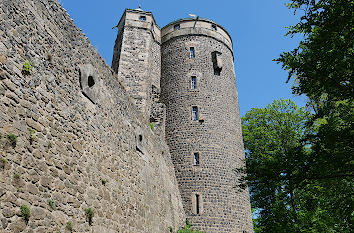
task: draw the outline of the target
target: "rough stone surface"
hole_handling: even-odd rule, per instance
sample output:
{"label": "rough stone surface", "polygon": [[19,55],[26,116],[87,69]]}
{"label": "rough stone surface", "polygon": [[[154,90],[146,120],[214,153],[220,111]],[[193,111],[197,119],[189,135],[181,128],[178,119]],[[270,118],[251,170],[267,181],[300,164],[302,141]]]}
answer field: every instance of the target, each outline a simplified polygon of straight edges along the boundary
{"label": "rough stone surface", "polygon": [[[170,27],[162,28],[162,34],[166,34],[168,39],[163,38],[161,47],[162,59],[162,73],[161,78],[162,101],[166,106],[166,139],[169,145],[187,217],[193,225],[207,232],[223,233],[238,232],[236,233],[253,232],[248,190],[238,194],[235,189],[237,175],[233,169],[243,166],[244,150],[242,140],[241,125],[232,51],[230,47],[212,33],[205,35],[199,33],[202,29],[197,22],[195,32],[186,25],[189,21],[179,21],[181,30],[190,30],[189,34],[178,33],[174,36],[163,32]],[[192,117],[192,106],[198,107],[198,120],[194,121]],[[220,55],[218,65],[214,66],[212,56],[217,51]],[[191,76],[197,77],[197,84],[195,89],[191,88]],[[195,57],[190,59],[190,46],[195,48]],[[195,166],[194,153],[199,153],[199,164]],[[221,70],[220,75],[216,74],[215,67]],[[199,206],[197,202],[197,194],[199,199]],[[197,204],[199,209],[197,213]]]}
{"label": "rough stone surface", "polygon": [[[185,216],[167,144],[149,128],[148,122],[129,99],[127,92],[119,82],[114,72],[110,69],[80,30],[76,27],[64,9],[55,0],[2,0],[0,4],[0,154],[0,207],[1,233],[26,232],[65,232],[65,226],[69,220],[73,223],[74,232],[116,232],[127,233],[166,232],[169,226],[177,228],[183,224]],[[100,83],[93,102],[84,94],[80,83],[80,67],[86,64],[91,64]],[[27,225],[21,216],[19,207],[25,203],[31,210],[31,216]],[[135,129],[142,131],[144,154],[137,150]],[[22,66],[29,59],[34,64],[30,74],[25,76],[22,72]],[[95,213],[91,227],[86,220],[85,213],[86,208],[92,208]],[[15,134],[18,139],[14,148],[6,137],[10,134]],[[159,51],[159,47],[152,45],[150,49]],[[159,75],[159,71],[154,72],[154,76]],[[34,137],[29,128],[33,129]]]}
{"label": "rough stone surface", "polygon": [[[160,30],[156,25],[151,12],[127,9],[118,24],[118,34],[114,51],[112,66],[133,98],[140,111],[146,116],[150,116],[150,122],[156,122],[160,129],[160,135],[165,137],[169,146],[182,198],[185,212],[192,225],[210,233],[239,233],[252,232],[251,210],[248,191],[237,193],[235,188],[237,175],[233,170],[237,167],[243,166],[244,152],[233,59],[232,40],[225,29],[211,21],[206,19],[182,19],[171,23]],[[192,107],[198,107],[199,120],[192,121]],[[191,89],[191,76],[196,77],[197,82],[196,89]],[[143,141],[137,140],[137,147],[140,151],[144,151]],[[199,153],[199,164],[195,166],[194,153]],[[194,58],[190,57],[190,47],[194,48]],[[156,80],[159,76],[157,70],[161,70],[161,82]],[[161,50],[161,63],[158,61]]]}

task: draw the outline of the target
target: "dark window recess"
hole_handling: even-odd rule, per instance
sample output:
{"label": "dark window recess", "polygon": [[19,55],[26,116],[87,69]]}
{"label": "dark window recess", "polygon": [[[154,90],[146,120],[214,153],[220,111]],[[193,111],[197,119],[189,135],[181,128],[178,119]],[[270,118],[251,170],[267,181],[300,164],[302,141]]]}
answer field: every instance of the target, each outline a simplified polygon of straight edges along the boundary
{"label": "dark window recess", "polygon": [[200,195],[198,194],[195,195],[196,200],[195,205],[196,203],[196,214],[199,215],[200,213]]}
{"label": "dark window recess", "polygon": [[143,138],[142,134],[141,136],[140,134],[138,138],[140,143],[141,141],[142,143]]}
{"label": "dark window recess", "polygon": [[198,121],[198,107],[197,106],[193,106],[192,109],[192,120],[194,121]]}
{"label": "dark window recess", "polygon": [[217,26],[213,24],[211,25],[212,29],[212,30],[217,31]]}
{"label": "dark window recess", "polygon": [[195,58],[195,48],[194,47],[190,47],[190,58]]}
{"label": "dark window recess", "polygon": [[174,30],[176,30],[180,29],[180,24],[176,24],[175,26],[174,24]]}
{"label": "dark window recess", "polygon": [[194,165],[198,166],[199,165],[200,165],[199,157],[199,153],[194,153]]}
{"label": "dark window recess", "polygon": [[91,76],[89,76],[88,79],[88,87],[90,87],[90,88],[94,86],[95,84],[94,78]]}
{"label": "dark window recess", "polygon": [[140,21],[146,21],[146,16],[140,16],[139,20],[140,18]]}
{"label": "dark window recess", "polygon": [[196,76],[192,76],[191,79],[191,89],[196,89],[197,87],[197,80]]}
{"label": "dark window recess", "polygon": [[221,74],[223,64],[222,63],[222,54],[219,52],[215,51],[213,52],[212,53],[212,61],[213,63],[214,75],[216,75],[220,76],[220,72]]}

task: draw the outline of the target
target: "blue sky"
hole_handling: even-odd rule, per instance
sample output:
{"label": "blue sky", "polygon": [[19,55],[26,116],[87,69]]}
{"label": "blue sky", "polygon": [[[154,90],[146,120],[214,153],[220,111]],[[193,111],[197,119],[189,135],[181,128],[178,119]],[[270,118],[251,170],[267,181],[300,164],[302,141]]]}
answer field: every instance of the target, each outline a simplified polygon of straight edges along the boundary
{"label": "blue sky", "polygon": [[190,13],[212,20],[223,26],[230,34],[233,40],[233,46],[235,58],[235,68],[241,116],[254,107],[264,107],[275,99],[290,98],[302,107],[305,103],[305,97],[293,96],[291,92],[291,83],[286,84],[287,72],[282,70],[280,65],[271,60],[277,58],[282,51],[289,51],[297,46],[301,37],[295,38],[285,37],[286,27],[298,23],[299,16],[295,14],[284,5],[291,0],[188,0],[171,1],[153,0],[99,0],[59,0],[78,26],[87,36],[93,45],[110,66],[111,64],[114,44],[118,31],[110,29],[117,24],[125,9],[129,8],[136,9],[140,3],[143,10],[152,12],[158,25],[162,27],[171,22],[180,18],[185,18]]}

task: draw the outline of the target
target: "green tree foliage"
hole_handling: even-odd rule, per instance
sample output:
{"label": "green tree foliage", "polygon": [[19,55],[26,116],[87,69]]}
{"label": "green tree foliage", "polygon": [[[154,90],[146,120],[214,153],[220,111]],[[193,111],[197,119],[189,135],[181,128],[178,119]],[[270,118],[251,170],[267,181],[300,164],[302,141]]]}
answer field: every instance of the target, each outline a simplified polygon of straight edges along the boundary
{"label": "green tree foliage", "polygon": [[[353,158],[354,150],[353,130],[354,114],[354,89],[353,85],[354,45],[354,0],[293,0],[287,5],[296,12],[305,12],[299,23],[289,29],[288,35],[300,34],[304,35],[304,40],[300,42],[299,46],[292,51],[283,53],[276,61],[282,64],[283,68],[289,72],[289,80],[294,78],[293,94],[304,94],[309,98],[308,105],[312,107],[315,113],[307,123],[317,126],[316,132],[308,135],[307,139],[312,146],[313,152],[312,170],[313,176],[327,178],[350,179],[346,182],[353,181],[354,162]],[[319,166],[325,168],[318,171]]]}
{"label": "green tree foliage", "polygon": [[[326,167],[318,166],[319,173],[314,172],[315,168],[313,163],[315,151],[307,139],[309,134],[315,134],[318,129],[318,125],[307,125],[308,120],[312,115],[303,108],[298,108],[291,100],[278,100],[264,108],[255,108],[251,110],[242,118],[244,142],[246,151],[247,175],[239,178],[240,188],[244,188],[247,181],[250,189],[252,205],[256,210],[254,214],[255,218],[254,223],[256,232],[351,232],[351,213],[353,209],[353,184],[350,180],[337,177],[325,176]],[[246,172],[242,167],[238,172]]]}
{"label": "green tree foliage", "polygon": [[[296,12],[303,14],[299,23],[289,28],[288,35],[302,34],[304,39],[300,43],[298,47],[289,52],[284,52],[276,61],[282,64],[283,68],[289,72],[289,80],[294,79],[293,93],[300,95],[304,94],[309,98],[308,105],[312,107],[314,113],[306,124],[316,129],[312,132],[306,132],[305,140],[311,147],[310,157],[306,161],[306,166],[302,173],[307,180],[311,181],[308,187],[311,193],[320,199],[321,211],[328,211],[327,223],[332,222],[338,232],[346,232],[354,221],[353,211],[354,207],[354,158],[354,136],[353,132],[354,112],[354,103],[353,70],[354,58],[353,54],[354,48],[354,0],[293,0],[287,5]],[[306,201],[301,204],[310,206],[314,203]]]}
{"label": "green tree foliage", "polygon": [[304,164],[299,158],[299,154],[306,156],[306,146],[300,141],[304,136],[306,125],[306,121],[309,115],[303,108],[298,108],[294,103],[289,100],[280,100],[262,109],[258,108],[254,108],[247,113],[242,119],[243,123],[243,133],[246,152],[247,172],[247,177],[251,194],[252,205],[259,210],[258,217],[255,227],[257,232],[296,232],[299,224],[298,205],[296,198],[298,194],[297,184],[294,178],[298,176]]}

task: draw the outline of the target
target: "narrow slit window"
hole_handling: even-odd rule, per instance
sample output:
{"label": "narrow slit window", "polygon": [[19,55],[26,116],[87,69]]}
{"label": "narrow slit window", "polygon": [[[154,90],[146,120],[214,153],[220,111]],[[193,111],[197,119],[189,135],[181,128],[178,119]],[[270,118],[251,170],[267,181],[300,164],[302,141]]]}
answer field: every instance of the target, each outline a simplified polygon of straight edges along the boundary
{"label": "narrow slit window", "polygon": [[192,120],[194,121],[198,121],[198,107],[197,106],[193,106],[192,109]]}
{"label": "narrow slit window", "polygon": [[145,23],[146,19],[146,16],[140,16],[139,20],[140,18],[140,21],[144,21]]}
{"label": "narrow slit window", "polygon": [[174,30],[176,30],[180,29],[180,24],[176,24],[175,26],[174,24]]}
{"label": "narrow slit window", "polygon": [[190,58],[195,58],[195,48],[194,47],[190,47]]}
{"label": "narrow slit window", "polygon": [[191,79],[191,89],[193,90],[197,88],[197,80],[196,76],[192,76]]}
{"label": "narrow slit window", "polygon": [[198,194],[195,195],[196,203],[195,201],[196,207],[195,205],[196,209],[196,215],[199,215],[200,213],[200,195]]}
{"label": "narrow slit window", "polygon": [[200,164],[200,162],[199,153],[194,153],[194,164],[195,166],[199,166]]}

